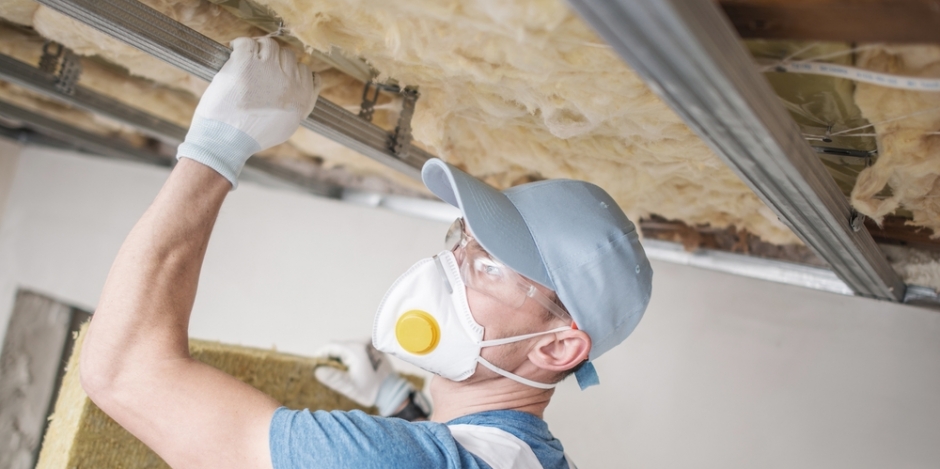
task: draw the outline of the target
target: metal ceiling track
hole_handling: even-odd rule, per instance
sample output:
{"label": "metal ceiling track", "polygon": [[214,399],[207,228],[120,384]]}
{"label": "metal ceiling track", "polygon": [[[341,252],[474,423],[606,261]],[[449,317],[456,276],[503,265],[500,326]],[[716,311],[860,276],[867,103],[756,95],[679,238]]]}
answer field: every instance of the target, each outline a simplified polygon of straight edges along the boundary
{"label": "metal ceiling track", "polygon": [[182,142],[187,132],[185,128],[128,106],[116,100],[79,85],[74,86],[71,94],[65,93],[56,87],[56,76],[8,56],[0,54],[0,78],[22,87],[80,109],[107,117],[132,127],[150,136],[171,144],[178,144]]}
{"label": "metal ceiling track", "polygon": [[[229,48],[179,23],[136,0],[38,0],[43,4],[209,82],[227,60],[231,52]],[[391,150],[392,137],[388,132],[333,103],[320,97],[313,111],[301,124],[305,127],[416,179],[420,179],[420,169],[424,162],[434,156],[408,142],[397,153]]]}
{"label": "metal ceiling track", "polygon": [[816,254],[827,262],[836,274],[857,295],[892,301],[903,301],[906,287],[877,246],[811,148],[802,137],[798,128],[758,70],[732,27],[715,2],[707,0],[569,0],[572,5],[616,51],[710,146]]}
{"label": "metal ceiling track", "polygon": [[111,158],[136,161],[167,167],[171,166],[172,159],[154,152],[135,147],[116,138],[109,138],[85,131],[6,102],[0,100],[0,117],[12,122],[19,123],[44,136],[36,139],[30,131],[20,130],[14,135],[4,132],[8,137],[18,140],[39,140],[35,143],[49,144],[71,148],[76,148]]}
{"label": "metal ceiling track", "polygon": [[[64,92],[55,86],[56,76],[0,53],[0,79],[7,81],[68,105],[95,114],[104,116],[132,127],[144,134],[174,146],[184,141],[187,129],[127,105],[79,85],[75,85],[70,93]],[[115,139],[110,139],[80,130],[62,123],[22,109],[18,108],[19,119],[39,131],[67,144],[92,152],[102,152],[109,156],[130,155],[135,160],[169,167],[174,161],[125,144]],[[275,177],[293,186],[316,195],[332,198],[340,197],[342,188],[298,173],[273,161],[261,158],[250,158],[246,165]],[[115,151],[106,152],[107,142],[115,142]]]}

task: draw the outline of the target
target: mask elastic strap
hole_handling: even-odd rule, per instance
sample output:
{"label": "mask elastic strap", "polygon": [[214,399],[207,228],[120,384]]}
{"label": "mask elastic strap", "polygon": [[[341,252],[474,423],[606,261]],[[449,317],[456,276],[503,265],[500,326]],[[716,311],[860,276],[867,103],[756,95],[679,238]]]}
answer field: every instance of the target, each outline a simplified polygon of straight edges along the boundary
{"label": "mask elastic strap", "polygon": [[488,347],[507,344],[516,342],[539,336],[560,332],[573,329],[569,326],[565,326],[550,330],[505,338],[497,339],[477,342],[482,347]]}
{"label": "mask elastic strap", "polygon": [[497,367],[483,358],[478,356],[477,362],[496,373],[522,384],[541,389],[553,389],[558,384],[549,384],[536,382],[522,377]]}
{"label": "mask elastic strap", "polygon": [[[557,384],[549,384],[536,382],[522,377],[497,367],[480,356],[477,356],[477,362],[496,373],[522,384],[541,389],[553,389]],[[481,347],[487,347],[501,345],[520,341],[539,336],[570,330],[570,326],[565,326],[550,330],[500,339],[496,339],[487,341],[482,341],[478,343]]]}

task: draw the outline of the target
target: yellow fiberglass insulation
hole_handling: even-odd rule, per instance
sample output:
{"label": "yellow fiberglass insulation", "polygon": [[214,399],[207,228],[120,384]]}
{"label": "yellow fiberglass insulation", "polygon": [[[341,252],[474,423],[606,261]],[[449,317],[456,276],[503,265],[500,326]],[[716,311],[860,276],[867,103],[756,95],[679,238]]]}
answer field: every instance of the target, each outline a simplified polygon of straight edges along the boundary
{"label": "yellow fiberglass insulation", "polygon": [[[883,217],[900,209],[910,212],[914,216],[910,224],[931,228],[935,237],[940,237],[940,93],[901,90],[859,83],[855,93],[855,100],[867,119],[873,123],[879,144],[879,156],[875,164],[861,173],[852,194],[852,204],[861,212],[880,223]],[[857,61],[858,67],[874,71],[909,76],[940,78],[940,46],[886,46],[861,52]],[[881,194],[886,187],[890,189],[890,196]],[[872,132],[869,128],[859,132]]]}
{"label": "yellow fiberglass insulation", "polygon": [[933,288],[936,291],[940,291],[940,252],[915,249],[903,246],[883,245],[880,247],[893,267],[907,284]]}
{"label": "yellow fiberglass insulation", "polygon": [[[139,440],[117,424],[94,404],[82,389],[78,366],[83,342],[88,328],[84,325],[76,339],[56,401],[49,425],[44,437],[36,468],[40,469],[113,468],[156,469],[170,467]],[[375,411],[371,408],[363,408],[344,396],[329,389],[315,380],[314,371],[318,366],[337,366],[335,362],[326,359],[302,357],[265,350],[190,339],[189,348],[192,358],[222,371],[269,395],[286,407],[293,409]],[[405,376],[420,390],[424,380],[416,376]]]}
{"label": "yellow fiberglass insulation", "polygon": [[735,225],[777,244],[791,243],[797,240],[762,203],[614,53],[568,7],[558,0],[476,1],[471,2],[411,0],[392,2],[361,0],[327,0],[309,3],[296,0],[259,0],[283,18],[291,33],[310,47],[327,53],[334,46],[366,60],[382,74],[407,85],[418,86],[421,92],[413,122],[415,138],[438,155],[503,188],[529,174],[550,178],[572,177],[589,180],[607,189],[634,219],[652,213],[693,224]]}
{"label": "yellow fiberglass insulation", "polygon": [[32,25],[32,18],[39,4],[32,0],[5,0],[0,3],[0,17],[15,23],[28,26]]}

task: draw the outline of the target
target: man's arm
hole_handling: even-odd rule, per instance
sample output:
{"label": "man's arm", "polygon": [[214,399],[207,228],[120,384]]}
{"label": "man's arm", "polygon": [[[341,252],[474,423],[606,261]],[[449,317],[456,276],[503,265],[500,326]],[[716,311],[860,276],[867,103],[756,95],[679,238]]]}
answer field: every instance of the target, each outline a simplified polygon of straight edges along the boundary
{"label": "man's arm", "polygon": [[202,97],[185,143],[180,146],[180,160],[155,200],[126,238],[110,271],[82,351],[80,366],[82,384],[90,398],[106,413],[150,447],[174,468],[271,468],[268,438],[269,423],[278,402],[224,373],[192,359],[188,349],[188,323],[209,238],[225,196],[237,182],[237,176],[250,154],[285,141],[314,106],[317,88],[309,71],[269,38],[257,40],[244,38],[233,41],[233,54]]}
{"label": "man's arm", "polygon": [[82,351],[81,362],[82,384],[94,402],[105,412],[176,468],[224,467],[271,468],[268,446],[268,424],[278,404],[274,399],[224,373],[191,358],[188,349],[188,325],[201,267],[211,232],[223,200],[231,188],[230,182],[210,168],[188,159],[181,159],[154,202],[128,236],[112,267]]}

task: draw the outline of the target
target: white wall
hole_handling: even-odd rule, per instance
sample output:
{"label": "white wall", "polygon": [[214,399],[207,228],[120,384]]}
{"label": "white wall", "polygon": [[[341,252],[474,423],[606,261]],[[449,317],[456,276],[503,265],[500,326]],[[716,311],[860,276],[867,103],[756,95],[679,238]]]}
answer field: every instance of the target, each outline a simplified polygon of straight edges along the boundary
{"label": "white wall", "polygon": [[647,315],[634,334],[622,345],[596,361],[602,385],[582,392],[570,385],[555,396],[565,404],[551,407],[547,417],[558,437],[596,467],[793,468],[940,468],[940,313],[932,311],[792,287],[662,263],[655,263],[654,294]]}
{"label": "white wall", "polygon": [[[271,190],[245,183],[230,195],[223,208],[208,251],[190,331],[196,337],[278,349],[298,353],[309,353],[333,337],[369,337],[373,312],[389,284],[416,260],[442,249],[446,225],[399,215],[385,210],[362,207],[284,191]],[[100,291],[121,242],[160,188],[169,170],[127,162],[114,161],[28,146],[21,154],[5,218],[0,225],[0,326],[5,328],[16,287],[27,287],[91,310],[97,302]]]}
{"label": "white wall", "polygon": [[[654,298],[646,317],[629,341],[597,361],[603,385],[581,392],[573,382],[563,383],[546,417],[551,427],[582,467],[707,468],[795,467],[912,468],[940,466],[940,313],[823,293],[655,262]],[[243,184],[227,200],[208,252],[191,330],[194,336],[307,354],[329,339],[368,336],[375,306],[391,281],[415,260],[438,251],[446,226],[397,214]],[[31,288],[83,307],[93,308],[112,260],[123,238],[166,178],[166,170],[27,147],[20,155],[5,217],[0,224],[0,338],[4,332],[16,287]]]}

